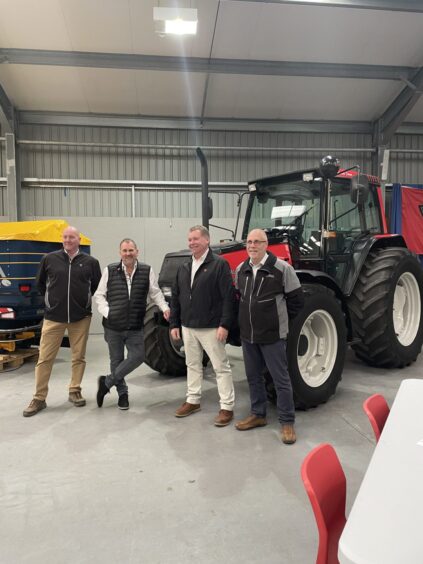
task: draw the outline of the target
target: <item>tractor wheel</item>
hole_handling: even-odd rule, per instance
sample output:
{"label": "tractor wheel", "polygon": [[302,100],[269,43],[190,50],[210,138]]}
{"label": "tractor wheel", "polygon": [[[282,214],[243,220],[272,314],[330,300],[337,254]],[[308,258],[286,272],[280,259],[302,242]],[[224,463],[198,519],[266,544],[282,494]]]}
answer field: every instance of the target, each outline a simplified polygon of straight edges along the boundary
{"label": "tractor wheel", "polygon": [[[307,409],[326,402],[334,393],[342,375],[347,345],[347,332],[344,314],[340,304],[331,290],[319,284],[304,284],[303,288],[305,300],[305,304],[302,310],[290,323],[287,350],[289,372],[293,389],[295,404],[298,409]],[[270,375],[266,373],[265,378],[268,397],[274,401],[276,396]]]}
{"label": "tractor wheel", "polygon": [[371,366],[401,368],[415,361],[422,348],[423,340],[423,270],[415,256],[406,248],[382,248],[370,252],[361,272],[348,304],[354,329],[361,342],[353,345],[356,355]]}
{"label": "tractor wheel", "polygon": [[147,308],[144,323],[145,363],[154,370],[159,372],[164,375],[181,376],[186,375],[186,367],[182,341],[176,343],[171,339],[170,334],[169,326],[158,324],[157,317],[159,311],[158,307],[151,303]]}

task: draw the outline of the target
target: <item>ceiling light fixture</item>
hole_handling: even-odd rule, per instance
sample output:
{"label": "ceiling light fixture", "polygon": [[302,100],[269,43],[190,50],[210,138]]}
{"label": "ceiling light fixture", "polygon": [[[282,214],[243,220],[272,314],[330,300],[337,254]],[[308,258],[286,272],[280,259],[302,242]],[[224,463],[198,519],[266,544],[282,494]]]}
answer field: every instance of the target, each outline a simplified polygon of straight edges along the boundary
{"label": "ceiling light fixture", "polygon": [[154,7],[153,10],[153,16],[156,26],[156,31],[161,34],[188,35],[195,35],[197,32],[197,26],[198,20],[197,13],[197,9],[185,8],[176,8]]}

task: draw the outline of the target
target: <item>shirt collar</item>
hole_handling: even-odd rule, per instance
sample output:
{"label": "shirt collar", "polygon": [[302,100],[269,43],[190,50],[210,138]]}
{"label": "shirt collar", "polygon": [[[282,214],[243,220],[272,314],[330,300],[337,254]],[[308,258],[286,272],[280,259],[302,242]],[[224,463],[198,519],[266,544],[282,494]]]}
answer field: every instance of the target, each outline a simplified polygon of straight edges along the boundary
{"label": "shirt collar", "polygon": [[76,253],[71,257],[67,250],[64,247],[63,250],[69,257],[70,258],[72,259],[76,257],[79,253],[80,251],[78,246],[78,249]]}
{"label": "shirt collar", "polygon": [[[138,263],[138,262],[136,259],[134,266],[134,268],[131,274],[132,277],[132,274],[136,271]],[[128,275],[126,267],[122,261],[122,267],[125,274],[126,275]]]}
{"label": "shirt collar", "polygon": [[194,261],[200,262],[204,262],[208,254],[209,250],[209,248],[207,248],[207,249],[203,255],[198,259],[195,259],[194,255],[192,255],[192,259],[194,263]]}
{"label": "shirt collar", "polygon": [[252,268],[257,268],[257,269],[264,265],[267,260],[269,256],[267,252],[266,252],[264,256],[261,260],[257,265],[254,265],[251,261],[250,259],[249,264]]}

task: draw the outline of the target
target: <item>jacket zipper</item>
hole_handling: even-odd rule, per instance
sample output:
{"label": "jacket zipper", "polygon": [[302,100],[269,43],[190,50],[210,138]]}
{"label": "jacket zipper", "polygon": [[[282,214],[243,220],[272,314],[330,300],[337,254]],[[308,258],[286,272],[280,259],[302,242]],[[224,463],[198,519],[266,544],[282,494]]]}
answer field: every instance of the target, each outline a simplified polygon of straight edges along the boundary
{"label": "jacket zipper", "polygon": [[68,279],[68,288],[67,299],[68,319],[68,323],[70,323],[70,289],[71,269],[72,261],[69,257]]}
{"label": "jacket zipper", "polygon": [[250,291],[249,310],[249,314],[251,330],[251,342],[253,342],[253,328],[251,310],[251,305],[252,297],[254,286],[254,277],[252,274],[252,280],[250,280],[251,289]]}
{"label": "jacket zipper", "polygon": [[257,297],[258,297],[264,280],[263,276],[262,278],[257,292]]}

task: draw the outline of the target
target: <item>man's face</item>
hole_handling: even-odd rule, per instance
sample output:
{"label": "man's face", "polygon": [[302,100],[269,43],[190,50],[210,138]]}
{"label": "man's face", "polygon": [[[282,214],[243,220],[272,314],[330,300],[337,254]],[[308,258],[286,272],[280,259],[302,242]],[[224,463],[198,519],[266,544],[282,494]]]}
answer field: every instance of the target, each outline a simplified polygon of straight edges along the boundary
{"label": "man's face", "polygon": [[208,248],[209,244],[209,239],[203,235],[201,233],[199,230],[195,230],[188,233],[188,246],[195,258],[199,258],[205,253]]}
{"label": "man's face", "polygon": [[268,245],[267,238],[264,232],[260,230],[252,230],[249,234],[247,240],[247,252],[253,264],[258,264],[262,259],[266,253],[267,247]]}
{"label": "man's face", "polygon": [[66,251],[70,254],[76,253],[79,247],[80,241],[80,236],[78,232],[75,228],[71,227],[67,227],[63,232],[62,236],[63,246]]}
{"label": "man's face", "polygon": [[120,256],[123,263],[126,267],[133,267],[138,256],[139,251],[135,245],[131,242],[123,242],[120,247]]}

